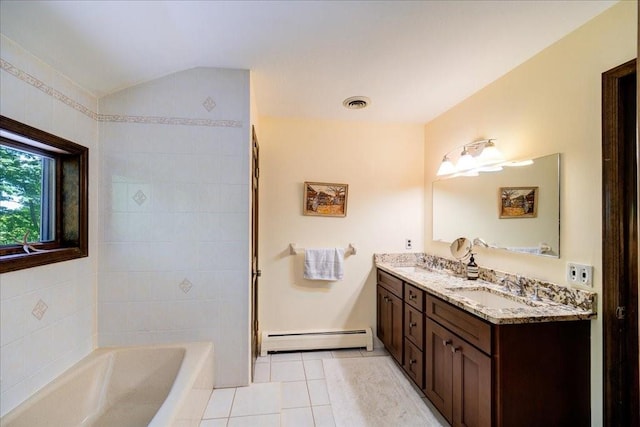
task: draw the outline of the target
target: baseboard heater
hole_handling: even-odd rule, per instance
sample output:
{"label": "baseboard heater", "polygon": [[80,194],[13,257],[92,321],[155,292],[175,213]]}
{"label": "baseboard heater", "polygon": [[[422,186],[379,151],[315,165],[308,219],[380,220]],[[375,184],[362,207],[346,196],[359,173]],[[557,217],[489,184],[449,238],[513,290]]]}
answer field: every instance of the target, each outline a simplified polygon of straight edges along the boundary
{"label": "baseboard heater", "polygon": [[373,351],[373,337],[371,328],[363,328],[365,329],[343,330],[294,331],[266,331],[262,333],[261,350],[260,352],[261,356],[266,356],[269,352],[330,349],[353,348],[359,348],[366,347],[367,351]]}

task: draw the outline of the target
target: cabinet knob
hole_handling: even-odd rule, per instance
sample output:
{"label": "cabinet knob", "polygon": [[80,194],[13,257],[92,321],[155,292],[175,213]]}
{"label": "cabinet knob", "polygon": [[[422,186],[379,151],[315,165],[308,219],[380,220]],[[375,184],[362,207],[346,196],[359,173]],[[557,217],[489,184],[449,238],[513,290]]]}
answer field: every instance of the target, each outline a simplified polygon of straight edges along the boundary
{"label": "cabinet knob", "polygon": [[409,362],[410,366],[411,365],[416,363],[416,360],[415,359],[411,359]]}
{"label": "cabinet knob", "polygon": [[461,349],[458,347],[456,347],[452,346],[451,348],[451,352],[454,353],[455,353]]}
{"label": "cabinet knob", "polygon": [[409,325],[410,328],[417,326],[417,323],[415,322],[410,322]]}
{"label": "cabinet knob", "polygon": [[413,294],[411,294],[410,293],[409,298],[413,300],[417,298],[417,295]]}
{"label": "cabinet knob", "polygon": [[442,340],[443,347],[444,345],[445,347],[450,344],[451,344],[451,340]]}

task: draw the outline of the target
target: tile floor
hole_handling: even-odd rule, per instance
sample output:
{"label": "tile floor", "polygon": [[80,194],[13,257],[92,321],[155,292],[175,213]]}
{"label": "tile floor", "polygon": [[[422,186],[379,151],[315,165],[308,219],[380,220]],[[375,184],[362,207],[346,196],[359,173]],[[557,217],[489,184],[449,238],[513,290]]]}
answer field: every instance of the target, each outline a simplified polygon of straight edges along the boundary
{"label": "tile floor", "polygon": [[[382,348],[375,348],[370,353],[363,349],[285,353],[271,354],[265,357],[259,357],[256,362],[254,383],[247,387],[217,389],[213,391],[199,427],[281,427],[326,427],[335,426],[324,374],[322,359],[329,358],[386,356],[389,354]],[[416,386],[416,392],[424,396]]]}

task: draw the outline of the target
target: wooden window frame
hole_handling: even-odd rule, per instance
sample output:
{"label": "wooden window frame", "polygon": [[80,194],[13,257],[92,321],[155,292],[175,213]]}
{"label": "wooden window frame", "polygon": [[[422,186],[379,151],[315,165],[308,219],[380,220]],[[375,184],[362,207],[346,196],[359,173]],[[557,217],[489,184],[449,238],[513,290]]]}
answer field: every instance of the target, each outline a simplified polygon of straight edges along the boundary
{"label": "wooden window frame", "polygon": [[56,163],[55,180],[55,226],[54,241],[32,244],[32,246],[43,251],[26,253],[21,244],[0,246],[0,273],[8,272],[86,257],[88,256],[88,189],[89,149],[83,146],[1,115],[0,116],[0,130],[37,142],[38,146],[0,136],[2,144],[24,149],[37,154],[41,154],[54,158]]}

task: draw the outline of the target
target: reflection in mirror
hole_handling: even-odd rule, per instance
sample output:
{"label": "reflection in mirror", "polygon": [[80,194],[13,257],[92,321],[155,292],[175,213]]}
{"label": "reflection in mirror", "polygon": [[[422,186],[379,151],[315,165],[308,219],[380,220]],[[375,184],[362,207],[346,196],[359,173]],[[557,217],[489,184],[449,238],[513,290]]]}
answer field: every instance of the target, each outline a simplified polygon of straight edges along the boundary
{"label": "reflection in mirror", "polygon": [[470,256],[473,246],[470,240],[464,237],[461,237],[456,239],[451,243],[450,248],[451,253],[453,257],[459,260],[464,260]]}
{"label": "reflection in mirror", "polygon": [[469,236],[483,246],[523,253],[555,257],[559,257],[560,253],[559,220],[559,178],[560,154],[554,154],[535,159],[530,164],[514,167],[505,166],[500,172],[483,172],[476,176],[461,176],[435,181],[433,185],[433,237],[434,241],[453,242],[460,236]]}

